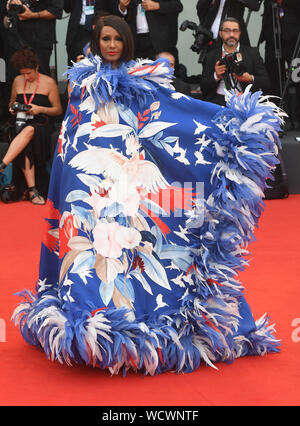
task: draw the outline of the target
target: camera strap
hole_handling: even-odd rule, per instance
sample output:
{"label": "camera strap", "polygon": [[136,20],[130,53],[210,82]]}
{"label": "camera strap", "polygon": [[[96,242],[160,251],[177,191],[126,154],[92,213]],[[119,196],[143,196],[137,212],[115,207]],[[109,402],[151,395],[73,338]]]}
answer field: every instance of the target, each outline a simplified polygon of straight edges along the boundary
{"label": "camera strap", "polygon": [[37,83],[34,91],[31,96],[29,100],[28,100],[25,92],[27,81],[25,78],[24,85],[23,93],[24,103],[27,105],[31,104],[36,94],[37,90],[39,86],[40,80],[40,73],[38,73]]}

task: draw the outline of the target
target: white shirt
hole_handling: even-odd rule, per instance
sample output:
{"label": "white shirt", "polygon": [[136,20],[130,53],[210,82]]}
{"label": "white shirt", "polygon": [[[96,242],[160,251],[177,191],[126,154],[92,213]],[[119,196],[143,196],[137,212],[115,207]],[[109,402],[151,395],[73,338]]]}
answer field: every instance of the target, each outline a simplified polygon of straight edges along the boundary
{"label": "white shirt", "polygon": [[87,5],[87,0],[82,0],[82,12],[80,20],[80,25],[85,25],[86,21],[86,15],[89,14],[93,14],[94,12],[94,5],[90,6],[89,3]]}
{"label": "white shirt", "polygon": [[[220,81],[220,82],[217,88],[216,93],[220,95],[225,95],[224,88],[225,90],[225,84],[224,79],[218,80],[216,74],[217,73],[214,73],[214,77],[216,81]],[[233,79],[231,75],[229,76],[233,87],[234,87],[234,92],[237,93],[241,92],[241,87],[238,81],[237,80],[233,81]],[[224,57],[227,53],[223,44],[222,49],[222,57]],[[240,44],[239,42],[235,51],[236,52],[238,52],[240,48]]]}
{"label": "white shirt", "polygon": [[[143,9],[141,4],[140,3],[137,7],[136,25],[138,34],[149,33],[149,28],[145,12],[145,10]],[[127,9],[124,13],[119,6],[119,10],[123,16],[126,16],[127,14]]]}
{"label": "white shirt", "polygon": [[136,19],[137,33],[139,34],[143,33],[147,33],[149,32],[149,28],[148,23],[146,17],[145,11],[140,3],[137,8],[137,15]]}
{"label": "white shirt", "polygon": [[226,0],[221,0],[217,14],[217,15],[212,25],[211,30],[213,34],[213,38],[216,39],[217,39],[220,26],[224,5]]}

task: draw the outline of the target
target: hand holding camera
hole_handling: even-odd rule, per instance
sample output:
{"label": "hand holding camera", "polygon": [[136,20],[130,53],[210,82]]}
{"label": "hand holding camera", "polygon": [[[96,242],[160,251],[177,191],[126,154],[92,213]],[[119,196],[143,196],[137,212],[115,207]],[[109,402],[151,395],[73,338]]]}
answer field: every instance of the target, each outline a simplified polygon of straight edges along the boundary
{"label": "hand holding camera", "polygon": [[240,75],[233,73],[233,75],[239,82],[248,83],[252,83],[254,79],[252,78],[254,77],[247,72],[245,72],[241,75]]}
{"label": "hand holding camera", "polygon": [[218,80],[221,80],[223,76],[226,71],[226,65],[221,63],[219,62],[221,61],[218,61],[215,66],[215,70],[216,76]]}
{"label": "hand holding camera", "polygon": [[16,121],[15,126],[16,130],[16,134],[20,133],[21,130],[25,127],[27,120],[29,120],[33,118],[32,109],[32,105],[23,104],[18,102],[14,102],[10,107],[10,111],[12,114],[16,114]]}
{"label": "hand holding camera", "polygon": [[6,7],[10,16],[15,16],[17,15],[20,21],[31,19],[33,18],[34,11],[36,6],[38,5],[40,0],[10,0],[9,2],[8,0]]}
{"label": "hand holding camera", "polygon": [[10,107],[9,110],[11,114],[17,114],[19,112],[27,113],[31,108],[31,106],[29,105],[23,104],[18,102],[14,102]]}

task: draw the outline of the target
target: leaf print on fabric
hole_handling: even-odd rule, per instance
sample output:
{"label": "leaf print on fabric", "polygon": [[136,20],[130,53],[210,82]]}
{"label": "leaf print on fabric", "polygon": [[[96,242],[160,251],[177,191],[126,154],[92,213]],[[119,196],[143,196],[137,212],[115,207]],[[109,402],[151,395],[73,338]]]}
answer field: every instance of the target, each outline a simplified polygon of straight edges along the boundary
{"label": "leaf print on fabric", "polygon": [[124,297],[132,302],[134,302],[135,298],[134,290],[130,279],[127,275],[127,278],[124,274],[120,274],[116,277],[115,281],[115,285],[116,287]]}
{"label": "leaf print on fabric", "polygon": [[112,259],[106,258],[104,256],[97,254],[96,256],[95,269],[98,276],[103,282],[107,284],[113,282],[119,273],[123,273],[124,269],[123,265],[120,260],[116,259]]}
{"label": "leaf print on fabric", "polygon": [[143,275],[141,272],[137,271],[131,271],[130,276],[131,276],[137,279],[141,284],[146,292],[153,296],[153,293],[150,285],[147,280]]}
{"label": "leaf print on fabric", "polygon": [[75,273],[79,274],[79,273],[84,271],[88,271],[93,268],[95,264],[96,258],[92,251],[81,251],[76,257],[74,260],[72,269],[70,271],[71,273]]}
{"label": "leaf print on fabric", "polygon": [[75,236],[69,240],[68,245],[72,250],[81,250],[79,251],[87,250],[93,248],[93,246],[89,239],[85,237],[81,236]]}
{"label": "leaf print on fabric", "polygon": [[153,256],[150,256],[145,253],[141,253],[139,254],[142,259],[144,263],[145,269],[145,274],[147,274],[150,279],[156,283],[156,284],[169,290],[171,290],[170,284],[169,284],[166,272],[164,268],[160,262]]}
{"label": "leaf print on fabric", "polygon": [[100,295],[104,304],[107,306],[111,300],[113,295],[114,289],[114,283],[112,282],[109,283],[101,282],[99,290]]}

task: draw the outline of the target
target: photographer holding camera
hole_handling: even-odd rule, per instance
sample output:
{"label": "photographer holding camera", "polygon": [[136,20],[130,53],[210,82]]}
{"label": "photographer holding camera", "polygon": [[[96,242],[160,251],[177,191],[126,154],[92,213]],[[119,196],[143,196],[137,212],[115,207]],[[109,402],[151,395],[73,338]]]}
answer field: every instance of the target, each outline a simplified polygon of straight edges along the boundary
{"label": "photographer holding camera", "polygon": [[220,24],[226,17],[233,17],[239,21],[241,29],[241,43],[245,45],[250,45],[249,37],[244,19],[245,7],[252,11],[258,11],[260,7],[260,0],[198,0],[196,7],[199,20],[202,26],[212,31],[214,40],[218,44],[222,43],[219,37]]}
{"label": "photographer holding camera", "polygon": [[46,169],[46,164],[50,157],[50,139],[53,128],[51,117],[62,115],[62,109],[58,87],[52,78],[39,72],[38,58],[34,51],[28,47],[14,53],[12,60],[13,65],[20,74],[14,80],[12,87],[9,108],[10,113],[16,118],[11,122],[10,139],[10,145],[0,165],[0,173],[12,162],[14,162],[13,173],[13,180],[20,198],[27,186],[26,196],[34,204],[45,204],[44,198],[47,194],[49,175]]}
{"label": "photographer holding camera", "polygon": [[208,53],[203,66],[203,71],[201,83],[201,87],[204,99],[221,105],[225,105],[225,94],[224,89],[230,90],[233,89],[238,93],[245,90],[248,84],[252,85],[251,91],[266,90],[269,86],[269,77],[264,65],[263,60],[259,54],[258,49],[240,44],[240,39],[241,31],[239,22],[234,18],[226,18],[221,24],[219,34],[222,41],[222,46],[217,47]]}
{"label": "photographer holding camera", "polygon": [[[1,9],[1,13],[4,18],[4,25],[6,29],[7,46],[6,47],[6,58],[8,63],[14,52],[22,48],[26,45],[30,46],[35,51],[39,58],[40,70],[43,74],[50,75],[50,70],[49,63],[55,41],[55,22],[62,17],[63,5],[63,0],[7,0],[2,2]],[[11,83],[16,75],[12,68],[8,67],[7,81]]]}

